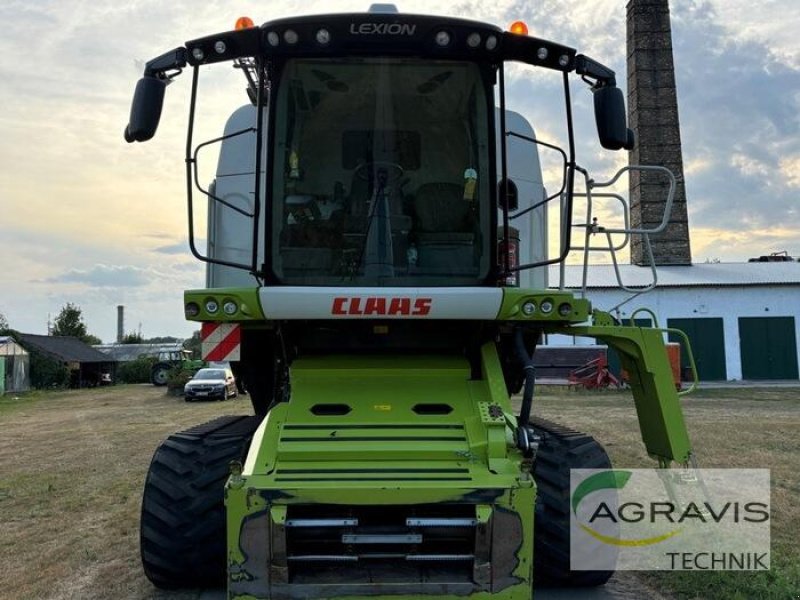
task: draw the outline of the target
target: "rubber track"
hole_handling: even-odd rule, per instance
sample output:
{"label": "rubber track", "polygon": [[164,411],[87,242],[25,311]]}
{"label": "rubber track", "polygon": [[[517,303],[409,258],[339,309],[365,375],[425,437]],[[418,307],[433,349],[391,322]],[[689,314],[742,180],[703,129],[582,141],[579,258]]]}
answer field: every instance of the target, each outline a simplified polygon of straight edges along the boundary
{"label": "rubber track", "polygon": [[226,416],[172,435],[158,447],[153,457],[145,483],[142,506],[140,528],[141,557],[145,573],[153,584],[165,589],[206,587],[223,585],[226,577],[226,554],[224,486],[229,474],[229,462],[244,458],[253,434],[262,418],[254,416]]}
{"label": "rubber track", "polygon": [[530,422],[542,439],[534,462],[534,478],[538,488],[535,509],[534,542],[534,578],[537,585],[577,586],[595,586],[604,584],[613,575],[613,571],[570,571],[570,561],[570,468],[600,469],[612,467],[604,448],[591,436],[542,419],[534,418]]}

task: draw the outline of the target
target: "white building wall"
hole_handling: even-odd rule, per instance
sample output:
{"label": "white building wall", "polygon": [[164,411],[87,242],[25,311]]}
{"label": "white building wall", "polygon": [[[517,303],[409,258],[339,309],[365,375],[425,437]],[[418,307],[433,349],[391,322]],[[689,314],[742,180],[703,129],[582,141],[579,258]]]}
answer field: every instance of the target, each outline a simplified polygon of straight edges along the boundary
{"label": "white building wall", "polygon": [[[659,288],[639,296],[619,307],[618,319],[627,321],[638,308],[648,308],[656,314],[660,326],[666,327],[669,318],[723,318],[723,323],[727,379],[732,380],[742,379],[742,371],[738,322],[739,317],[794,317],[795,327],[795,338],[798,349],[798,361],[800,365],[800,285],[752,285],[746,286],[682,287]],[[591,289],[586,293],[594,308],[609,311],[632,296],[617,289]],[[564,336],[549,336],[548,344],[590,344],[594,341]],[[648,314],[640,313],[636,318],[648,318]]]}

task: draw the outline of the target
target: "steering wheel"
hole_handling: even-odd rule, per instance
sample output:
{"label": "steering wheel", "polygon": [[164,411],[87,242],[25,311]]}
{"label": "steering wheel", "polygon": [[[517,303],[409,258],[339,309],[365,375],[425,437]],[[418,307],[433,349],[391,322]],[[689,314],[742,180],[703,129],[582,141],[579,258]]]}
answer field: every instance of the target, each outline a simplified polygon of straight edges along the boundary
{"label": "steering wheel", "polygon": [[355,168],[354,175],[360,179],[365,181],[369,181],[375,173],[380,178],[380,171],[384,170],[386,174],[385,184],[393,183],[401,178],[404,174],[404,168],[399,164],[394,162],[382,161],[364,162]]}

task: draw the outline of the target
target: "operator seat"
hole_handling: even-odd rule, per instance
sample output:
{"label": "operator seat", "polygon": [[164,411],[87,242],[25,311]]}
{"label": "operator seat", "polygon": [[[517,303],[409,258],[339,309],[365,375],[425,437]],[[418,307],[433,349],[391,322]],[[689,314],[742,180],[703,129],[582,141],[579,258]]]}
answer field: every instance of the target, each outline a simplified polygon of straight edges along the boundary
{"label": "operator seat", "polygon": [[420,269],[429,272],[462,273],[472,271],[474,267],[475,248],[474,215],[469,201],[463,198],[463,186],[453,183],[438,182],[422,184],[415,193],[414,206],[416,217],[415,237],[418,247],[418,264]]}

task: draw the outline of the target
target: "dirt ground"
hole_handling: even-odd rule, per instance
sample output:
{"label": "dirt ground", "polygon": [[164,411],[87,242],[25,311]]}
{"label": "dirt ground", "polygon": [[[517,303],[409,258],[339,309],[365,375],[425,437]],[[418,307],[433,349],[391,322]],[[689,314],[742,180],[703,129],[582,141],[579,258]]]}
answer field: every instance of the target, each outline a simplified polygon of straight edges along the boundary
{"label": "dirt ground", "polygon": [[[249,413],[248,397],[225,402],[188,404],[149,385],[62,392],[36,393],[17,399],[5,395],[0,402],[0,599],[52,599],[149,598],[179,600],[199,597],[198,593],[163,593],[153,588],[143,575],[139,561],[138,522],[143,482],[154,447],[170,433],[224,414]],[[795,542],[800,529],[800,504],[794,501],[800,489],[800,388],[702,390],[684,402],[687,421],[701,467],[771,467],[773,494],[773,564],[780,564],[779,554],[788,565],[800,563],[800,553]],[[651,465],[640,441],[632,401],[627,393],[586,394],[553,388],[540,390],[534,409],[538,414],[592,433],[606,445],[616,465],[630,467]],[[722,598],[708,590],[686,595],[678,591],[675,597]],[[797,572],[790,569],[779,591],[793,584]],[[669,590],[670,583],[655,579],[646,585]],[[625,574],[625,588],[642,579]],[[641,589],[639,597],[649,596],[647,588]],[[745,584],[742,598],[749,598]]]}

